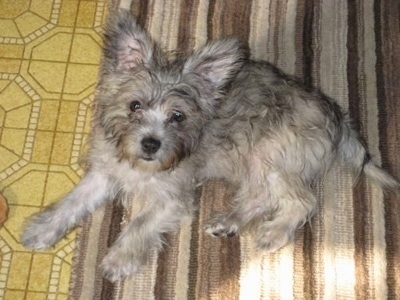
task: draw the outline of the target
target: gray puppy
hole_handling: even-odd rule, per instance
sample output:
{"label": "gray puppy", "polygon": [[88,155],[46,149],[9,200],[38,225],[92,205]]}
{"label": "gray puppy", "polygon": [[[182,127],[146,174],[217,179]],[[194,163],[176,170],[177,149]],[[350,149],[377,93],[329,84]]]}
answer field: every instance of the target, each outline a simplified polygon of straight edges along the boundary
{"label": "gray puppy", "polygon": [[215,236],[230,236],[249,228],[253,228],[258,247],[271,251],[279,249],[293,239],[295,230],[310,219],[317,203],[310,186],[328,171],[336,161],[351,164],[358,173],[364,172],[382,187],[399,188],[397,181],[370,161],[367,152],[337,103],[318,92],[307,89],[269,64],[250,60],[245,47],[236,39],[224,39],[211,42],[187,58],[170,60],[136,23],[128,12],[118,12],[109,18],[104,39],[103,57],[87,157],[88,169],[85,176],[71,192],[57,202],[31,217],[25,225],[21,240],[26,247],[40,249],[52,246],[88,214],[107,201],[118,199],[125,205],[135,200],[143,206],[139,215],[126,226],[102,262],[103,274],[112,281],[119,280],[139,270],[146,262],[151,249],[162,249],[162,233],[177,229],[184,217],[190,216],[195,208],[194,191],[196,185],[210,178],[223,178],[235,187],[232,212],[217,214],[206,226],[205,231]]}

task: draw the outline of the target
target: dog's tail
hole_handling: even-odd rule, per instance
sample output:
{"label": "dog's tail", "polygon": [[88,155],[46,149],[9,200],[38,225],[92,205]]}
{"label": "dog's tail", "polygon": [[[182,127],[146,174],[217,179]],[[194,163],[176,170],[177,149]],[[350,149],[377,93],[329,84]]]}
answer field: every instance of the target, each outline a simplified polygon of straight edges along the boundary
{"label": "dog's tail", "polygon": [[392,189],[400,189],[400,183],[396,179],[374,163],[371,158],[364,145],[360,139],[358,133],[352,128],[349,120],[346,120],[343,125],[343,132],[339,147],[339,156],[342,161],[353,166],[356,170],[358,176],[363,172],[373,181],[383,188]]}

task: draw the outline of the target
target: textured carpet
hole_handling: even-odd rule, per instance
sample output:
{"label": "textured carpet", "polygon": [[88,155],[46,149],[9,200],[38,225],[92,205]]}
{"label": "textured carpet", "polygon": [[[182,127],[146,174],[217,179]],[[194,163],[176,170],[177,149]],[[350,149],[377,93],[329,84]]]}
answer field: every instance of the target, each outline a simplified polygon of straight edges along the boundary
{"label": "textured carpet", "polygon": [[274,254],[259,254],[255,252],[249,237],[218,240],[207,237],[201,228],[213,210],[228,210],[230,191],[223,182],[210,182],[198,190],[199,210],[192,222],[183,224],[180,231],[166,236],[165,251],[153,257],[144,273],[116,284],[103,280],[97,267],[121,229],[137,210],[134,204],[127,212],[116,204],[101,208],[83,223],[76,238],[74,232],[49,251],[30,252],[17,243],[20,227],[25,217],[53,201],[76,184],[82,174],[77,160],[89,128],[90,112],[100,55],[100,30],[106,6],[128,8],[165,50],[191,51],[213,38],[234,35],[249,43],[254,58],[269,60],[288,73],[298,76],[307,85],[317,86],[348,108],[370,150],[372,156],[396,177],[400,179],[400,30],[399,26],[400,10],[397,0],[366,0],[344,1],[322,0],[190,0],[163,1],[113,0],[110,4],[99,1],[82,1],[0,0],[0,189],[9,200],[10,208],[9,220],[0,231],[0,299],[66,299],[105,299],[346,299],[400,299],[400,198],[393,193],[386,194],[363,179],[353,188],[351,172],[345,168],[335,168],[316,190],[321,203],[312,222],[297,232],[295,243]]}
{"label": "textured carpet", "polygon": [[[198,193],[200,208],[192,223],[185,223],[179,232],[167,236],[165,250],[150,261],[146,272],[114,285],[102,279],[96,267],[121,229],[135,212],[135,208],[125,212],[121,207],[110,205],[95,213],[83,226],[79,233],[70,292],[73,299],[315,299],[400,299],[400,237],[399,198],[390,193],[383,195],[382,191],[363,179],[356,186],[352,185],[353,176],[348,169],[337,167],[329,174],[324,183],[317,186],[320,205],[313,220],[297,233],[295,243],[274,254],[256,254],[249,237],[219,240],[206,237],[201,227],[213,210],[228,209],[229,189],[221,182],[208,182]],[[254,58],[267,59],[286,71],[303,79],[305,84],[317,86],[348,108],[375,160],[382,163],[391,173],[400,178],[399,142],[400,56],[399,7],[396,0],[374,1],[370,0],[346,1],[257,0],[249,1],[236,0],[158,1],[127,1],[111,3],[113,8],[120,6],[131,10],[138,20],[166,50],[190,51],[208,40],[224,36],[235,35],[248,42]]]}

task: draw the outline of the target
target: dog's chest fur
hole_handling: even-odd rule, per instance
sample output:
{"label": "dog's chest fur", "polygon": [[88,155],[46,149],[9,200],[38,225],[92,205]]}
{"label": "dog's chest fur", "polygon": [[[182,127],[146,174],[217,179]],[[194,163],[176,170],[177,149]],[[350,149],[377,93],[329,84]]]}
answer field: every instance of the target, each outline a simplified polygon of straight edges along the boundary
{"label": "dog's chest fur", "polygon": [[133,166],[127,160],[120,160],[115,150],[105,138],[103,134],[98,134],[96,144],[96,157],[95,161],[91,155],[92,163],[91,168],[100,169],[113,179],[119,190],[125,191],[118,196],[124,205],[128,205],[128,202],[135,201],[143,202],[144,205],[150,200],[156,199],[161,202],[166,201],[176,201],[176,199],[182,199],[182,194],[190,193],[194,186],[194,175],[188,171],[188,167],[189,161],[184,162],[178,167],[174,169],[161,172],[144,171]]}

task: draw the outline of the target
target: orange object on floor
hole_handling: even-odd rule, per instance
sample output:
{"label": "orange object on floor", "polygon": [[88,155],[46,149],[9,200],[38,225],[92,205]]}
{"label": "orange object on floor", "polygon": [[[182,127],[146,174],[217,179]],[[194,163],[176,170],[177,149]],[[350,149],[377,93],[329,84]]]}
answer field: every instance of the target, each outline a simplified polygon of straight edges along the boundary
{"label": "orange object on floor", "polygon": [[4,196],[0,194],[0,226],[2,226],[7,219],[8,215],[8,206],[7,201],[4,197]]}

